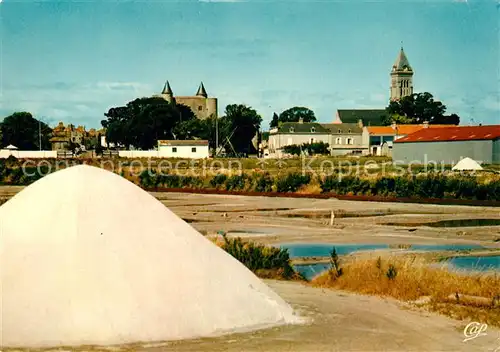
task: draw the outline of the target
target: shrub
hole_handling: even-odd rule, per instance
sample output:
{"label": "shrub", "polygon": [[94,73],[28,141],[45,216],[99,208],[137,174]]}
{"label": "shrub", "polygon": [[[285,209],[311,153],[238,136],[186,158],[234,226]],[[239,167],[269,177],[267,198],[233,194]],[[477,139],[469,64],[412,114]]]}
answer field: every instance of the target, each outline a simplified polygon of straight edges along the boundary
{"label": "shrub", "polygon": [[255,191],[260,192],[271,192],[274,181],[268,173],[265,174],[261,175],[260,174],[257,178],[255,186]]}
{"label": "shrub", "polygon": [[223,174],[216,174],[210,181],[210,185],[213,187],[217,188],[222,185],[224,184],[227,179],[227,175]]}
{"label": "shrub", "polygon": [[281,277],[285,279],[290,279],[297,275],[296,274],[291,264],[289,254],[287,249],[272,247],[245,241],[240,238],[228,238],[224,233],[222,236],[224,241],[221,247],[223,249],[243,264],[249,269],[254,272],[258,272],[262,270],[272,270]]}
{"label": "shrub", "polygon": [[249,177],[245,174],[240,174],[242,175],[234,175],[228,178],[225,183],[226,190],[230,191],[235,190],[243,190],[246,184],[245,180]]}
{"label": "shrub", "polygon": [[339,277],[343,274],[343,270],[340,266],[340,261],[335,247],[333,247],[331,252],[330,253],[330,263],[331,267],[330,270],[330,274],[333,275],[338,278]]}
{"label": "shrub", "polygon": [[309,183],[311,179],[310,175],[303,175],[296,173],[290,173],[285,176],[278,179],[276,184],[277,192],[296,192],[300,187]]}
{"label": "shrub", "polygon": [[397,270],[395,266],[393,264],[389,264],[388,271],[387,269],[386,275],[389,280],[394,280],[396,278],[397,274]]}

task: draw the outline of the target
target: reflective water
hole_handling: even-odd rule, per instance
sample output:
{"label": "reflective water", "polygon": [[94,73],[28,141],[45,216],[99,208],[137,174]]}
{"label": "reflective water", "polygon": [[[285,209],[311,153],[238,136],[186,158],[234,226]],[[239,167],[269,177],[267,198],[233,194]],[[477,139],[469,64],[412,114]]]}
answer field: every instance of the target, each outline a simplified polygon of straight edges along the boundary
{"label": "reflective water", "polygon": [[482,271],[495,270],[500,271],[500,256],[487,256],[483,257],[457,257],[453,258],[448,261],[452,266],[458,269],[464,269],[469,270]]}
{"label": "reflective water", "polygon": [[[386,244],[358,244],[354,245],[348,244],[282,244],[280,248],[287,248],[291,258],[310,257],[328,257],[334,246],[338,255],[344,255],[359,251],[363,251],[381,249],[387,249],[392,248]],[[468,270],[487,270],[493,268],[500,269],[500,256],[496,257],[461,257],[451,259],[449,263],[455,267]],[[479,245],[469,244],[458,244],[430,245],[414,244],[402,250],[407,251],[459,251],[477,249],[481,249],[485,247]],[[316,263],[314,264],[300,264],[294,265],[294,268],[308,279],[310,279],[326,270],[331,266],[327,263]]]}

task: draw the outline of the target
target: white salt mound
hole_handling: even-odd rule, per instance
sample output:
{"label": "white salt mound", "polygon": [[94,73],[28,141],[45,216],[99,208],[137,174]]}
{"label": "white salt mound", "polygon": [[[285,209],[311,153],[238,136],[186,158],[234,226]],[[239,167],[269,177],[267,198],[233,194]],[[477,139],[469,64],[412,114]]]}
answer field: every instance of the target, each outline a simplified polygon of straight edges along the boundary
{"label": "white salt mound", "polygon": [[300,321],[290,306],[242,264],[208,240],[146,192],[118,175],[91,166],[77,166],[50,174],[31,185],[0,207],[0,244],[1,276],[0,347],[40,347],[117,344],[175,340],[218,335],[231,332],[251,330]]}
{"label": "white salt mound", "polygon": [[460,171],[479,170],[483,170],[483,169],[480,164],[476,161],[468,157],[461,159],[452,169],[454,171]]}

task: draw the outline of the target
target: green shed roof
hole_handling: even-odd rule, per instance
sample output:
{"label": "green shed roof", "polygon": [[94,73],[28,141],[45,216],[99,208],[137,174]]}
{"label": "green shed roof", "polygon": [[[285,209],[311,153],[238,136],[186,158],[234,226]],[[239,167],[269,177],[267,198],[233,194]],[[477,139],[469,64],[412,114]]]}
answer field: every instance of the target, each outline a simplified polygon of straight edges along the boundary
{"label": "green shed roof", "polygon": [[278,129],[278,133],[329,133],[329,130],[325,128],[319,123],[307,122],[299,123],[301,122],[286,122],[279,125]]}
{"label": "green shed roof", "polygon": [[362,128],[356,123],[341,123],[339,124],[330,123],[326,124],[321,124],[324,128],[328,129],[332,134],[347,134],[351,133],[356,134],[361,134],[362,132]]}
{"label": "green shed roof", "polygon": [[358,123],[359,120],[362,120],[364,126],[382,126],[382,118],[388,115],[385,109],[351,109],[349,110],[338,110],[338,115],[342,123]]}

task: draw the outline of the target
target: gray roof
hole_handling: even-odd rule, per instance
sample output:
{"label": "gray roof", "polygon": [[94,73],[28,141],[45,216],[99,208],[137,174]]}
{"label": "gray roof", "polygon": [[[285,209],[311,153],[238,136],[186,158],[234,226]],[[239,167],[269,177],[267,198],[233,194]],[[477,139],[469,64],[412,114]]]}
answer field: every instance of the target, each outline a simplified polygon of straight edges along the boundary
{"label": "gray roof", "polygon": [[406,67],[407,71],[412,71],[412,69],[407,58],[405,53],[402,47],[395,62],[393,66],[393,70],[401,71],[405,70]]}
{"label": "gray roof", "polygon": [[313,122],[302,122],[304,123],[296,122],[286,122],[279,125],[278,129],[278,133],[321,133],[323,134],[330,132],[320,124]]}
{"label": "gray roof", "polygon": [[385,109],[350,109],[348,110],[338,110],[338,115],[342,123],[358,123],[359,120],[362,120],[364,126],[382,126],[382,117],[387,116],[387,113]]}
{"label": "gray roof", "polygon": [[332,134],[350,134],[348,133],[357,134],[361,134],[362,132],[362,128],[356,123],[343,123],[339,124],[330,123],[326,124],[321,124],[324,128],[328,129]]}
{"label": "gray roof", "polygon": [[201,82],[201,83],[196,94],[198,96],[202,96],[206,98],[208,96],[206,92],[205,88],[203,84],[203,82]]}
{"label": "gray roof", "polygon": [[162,94],[168,94],[173,95],[173,93],[169,83],[168,80],[167,80],[162,91]]}

